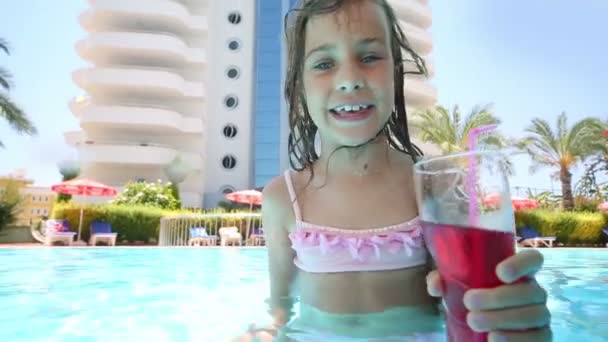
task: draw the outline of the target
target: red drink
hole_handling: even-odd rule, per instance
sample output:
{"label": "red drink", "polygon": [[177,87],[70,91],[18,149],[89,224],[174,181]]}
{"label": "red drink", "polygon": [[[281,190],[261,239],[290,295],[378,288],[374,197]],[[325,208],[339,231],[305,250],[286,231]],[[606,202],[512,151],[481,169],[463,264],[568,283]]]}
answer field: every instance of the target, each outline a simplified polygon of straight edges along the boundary
{"label": "red drink", "polygon": [[495,271],[497,264],[515,253],[513,232],[496,231],[484,229],[422,222],[425,242],[435,261],[444,283],[445,294],[444,299],[447,305],[447,328],[449,341],[454,342],[478,342],[487,341],[487,333],[474,332],[468,325],[466,321],[466,316],[468,312],[463,303],[463,297],[466,291],[471,288],[492,288],[503,284],[498,278]]}

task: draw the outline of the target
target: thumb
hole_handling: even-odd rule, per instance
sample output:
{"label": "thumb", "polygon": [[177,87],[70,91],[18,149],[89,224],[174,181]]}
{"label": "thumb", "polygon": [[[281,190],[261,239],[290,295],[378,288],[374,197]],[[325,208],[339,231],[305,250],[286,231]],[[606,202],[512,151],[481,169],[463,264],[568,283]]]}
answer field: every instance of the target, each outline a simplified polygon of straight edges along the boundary
{"label": "thumb", "polygon": [[427,288],[427,292],[432,296],[435,297],[441,297],[443,294],[443,285],[441,277],[438,271],[436,270],[432,270],[426,277]]}

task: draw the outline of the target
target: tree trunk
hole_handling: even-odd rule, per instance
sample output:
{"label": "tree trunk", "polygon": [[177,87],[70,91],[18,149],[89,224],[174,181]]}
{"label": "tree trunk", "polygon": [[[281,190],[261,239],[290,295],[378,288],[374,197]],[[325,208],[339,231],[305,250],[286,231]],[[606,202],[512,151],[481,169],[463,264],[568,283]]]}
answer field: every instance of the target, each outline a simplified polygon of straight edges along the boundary
{"label": "tree trunk", "polygon": [[568,168],[564,166],[561,166],[560,173],[560,178],[562,190],[562,201],[564,210],[570,210],[574,209],[574,202],[572,192],[572,187],[571,183],[572,179],[572,175]]}

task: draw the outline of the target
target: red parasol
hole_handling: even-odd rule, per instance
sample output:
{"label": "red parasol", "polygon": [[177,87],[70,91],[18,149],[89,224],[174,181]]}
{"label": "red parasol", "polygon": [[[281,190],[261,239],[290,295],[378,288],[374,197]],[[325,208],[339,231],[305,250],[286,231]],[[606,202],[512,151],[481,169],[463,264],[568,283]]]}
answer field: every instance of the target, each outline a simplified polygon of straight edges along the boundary
{"label": "red parasol", "polygon": [[225,196],[228,200],[239,203],[250,204],[250,206],[255,205],[262,205],[262,192],[255,190],[241,190],[243,191],[238,191],[230,193]]}
{"label": "red parasol", "polygon": [[[511,199],[512,205],[514,210],[520,210],[533,209],[537,208],[541,205],[537,200],[523,197],[512,196]],[[484,205],[491,206],[497,206],[500,202],[501,197],[500,194],[494,193],[484,197],[483,201]]]}
{"label": "red parasol", "polygon": [[[254,189],[251,190],[243,190],[230,193],[225,195],[225,198],[233,202],[249,204],[250,206],[250,214],[254,205],[262,205],[262,192]],[[249,217],[248,224],[246,230],[246,239],[248,239],[251,225],[251,214]]]}
{"label": "red parasol", "polygon": [[[73,179],[51,186],[51,190],[58,193],[83,196],[102,196],[109,197],[117,195],[117,190],[111,187],[101,183],[88,179],[80,178],[82,179]],[[81,232],[83,217],[83,207],[81,207],[79,227],[78,230],[78,241],[80,241]]]}
{"label": "red parasol", "polygon": [[64,194],[72,195],[91,196],[114,196],[117,194],[117,190],[111,187],[95,181],[87,179],[72,179],[52,186],[51,189],[52,191]]}

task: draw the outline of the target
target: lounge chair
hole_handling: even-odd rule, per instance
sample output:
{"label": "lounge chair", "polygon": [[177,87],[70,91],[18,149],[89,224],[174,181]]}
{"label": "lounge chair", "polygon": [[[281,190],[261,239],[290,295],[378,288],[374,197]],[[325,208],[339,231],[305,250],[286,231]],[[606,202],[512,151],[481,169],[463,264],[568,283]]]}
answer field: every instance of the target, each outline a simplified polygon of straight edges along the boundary
{"label": "lounge chair", "polygon": [[527,246],[535,248],[539,247],[539,243],[547,247],[553,247],[553,243],[556,241],[556,237],[545,237],[540,235],[534,228],[528,227],[524,227],[520,230],[522,239],[518,242],[520,246],[525,247]]}
{"label": "lounge chair", "polygon": [[89,241],[89,245],[95,246],[98,241],[104,241],[111,246],[115,246],[116,242],[117,234],[118,233],[112,232],[112,228],[110,223],[101,221],[92,221],[90,228],[91,235]]}
{"label": "lounge chair", "polygon": [[188,246],[216,246],[218,237],[214,235],[209,235],[207,232],[205,227],[191,227],[189,231],[190,233],[190,238],[188,241]]}
{"label": "lounge chair", "polygon": [[246,243],[248,246],[250,242],[252,246],[260,246],[264,245],[265,242],[264,237],[264,231],[262,227],[256,229],[255,228],[251,234],[250,234],[249,238]]}
{"label": "lounge chair", "polygon": [[66,220],[47,220],[45,224],[45,237],[44,244],[48,246],[52,245],[56,242],[61,242],[67,246],[71,246],[75,236],[77,232],[72,232],[70,228],[69,222]]}
{"label": "lounge chair", "polygon": [[240,247],[242,244],[242,236],[237,227],[223,227],[219,229],[220,241],[221,246],[225,246],[229,244],[235,245],[237,242]]}

